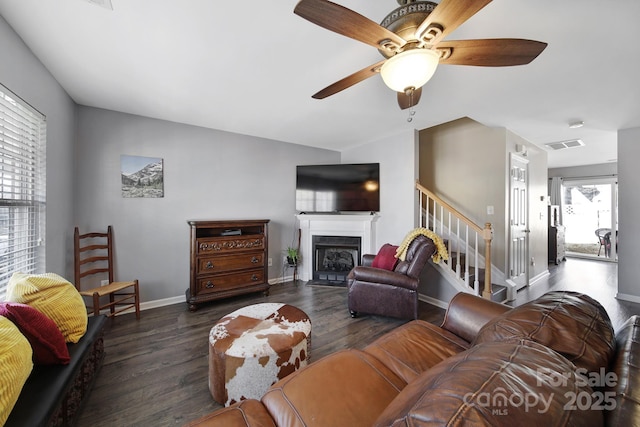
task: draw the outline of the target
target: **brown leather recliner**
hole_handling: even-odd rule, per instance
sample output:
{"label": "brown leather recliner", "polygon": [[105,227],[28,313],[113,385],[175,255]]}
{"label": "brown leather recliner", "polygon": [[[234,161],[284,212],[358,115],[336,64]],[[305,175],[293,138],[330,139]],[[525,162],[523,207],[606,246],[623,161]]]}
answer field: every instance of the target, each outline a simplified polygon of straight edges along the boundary
{"label": "brown leather recliner", "polygon": [[405,319],[418,319],[418,291],[419,277],[429,258],[433,256],[437,249],[435,243],[430,238],[420,235],[411,242],[407,251],[406,260],[398,262],[393,271],[377,268],[370,266],[375,256],[367,254],[363,256],[363,265],[354,267],[347,277],[348,297],[348,307],[352,317],[356,317],[358,313],[374,314]]}

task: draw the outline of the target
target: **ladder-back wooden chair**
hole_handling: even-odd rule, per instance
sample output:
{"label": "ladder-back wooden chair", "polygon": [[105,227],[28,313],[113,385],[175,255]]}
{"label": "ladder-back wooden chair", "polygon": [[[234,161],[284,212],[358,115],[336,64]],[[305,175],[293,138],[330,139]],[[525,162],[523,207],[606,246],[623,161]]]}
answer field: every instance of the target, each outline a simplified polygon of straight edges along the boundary
{"label": "ladder-back wooden chair", "polygon": [[[111,317],[126,310],[135,309],[136,319],[140,318],[139,288],[138,280],[119,282],[114,281],[113,260],[113,233],[112,226],[108,226],[107,232],[91,232],[80,235],[79,228],[75,226],[74,237],[74,247],[75,285],[81,295],[92,298],[92,306],[87,308],[97,316],[103,310],[110,309],[107,315]],[[101,303],[101,299],[106,296],[110,298],[108,302]]]}

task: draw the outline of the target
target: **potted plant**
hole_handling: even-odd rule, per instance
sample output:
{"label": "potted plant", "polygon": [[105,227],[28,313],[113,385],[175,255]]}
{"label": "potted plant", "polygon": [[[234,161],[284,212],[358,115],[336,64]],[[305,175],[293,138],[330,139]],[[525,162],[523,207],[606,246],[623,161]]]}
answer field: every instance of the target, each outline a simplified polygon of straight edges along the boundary
{"label": "potted plant", "polygon": [[289,247],[284,251],[286,252],[287,260],[288,265],[297,265],[299,257],[299,253],[297,248]]}

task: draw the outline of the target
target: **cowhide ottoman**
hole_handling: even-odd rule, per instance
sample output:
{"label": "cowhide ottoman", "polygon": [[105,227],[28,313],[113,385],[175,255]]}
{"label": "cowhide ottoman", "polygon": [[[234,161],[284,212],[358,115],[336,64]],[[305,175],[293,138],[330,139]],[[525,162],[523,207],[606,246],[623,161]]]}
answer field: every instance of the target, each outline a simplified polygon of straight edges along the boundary
{"label": "cowhide ottoman", "polygon": [[214,400],[226,406],[241,400],[251,398],[260,399],[271,385],[308,363],[311,331],[311,322],[307,315],[298,308],[283,303],[264,303],[247,306],[222,317],[210,330],[209,341],[209,388]]}

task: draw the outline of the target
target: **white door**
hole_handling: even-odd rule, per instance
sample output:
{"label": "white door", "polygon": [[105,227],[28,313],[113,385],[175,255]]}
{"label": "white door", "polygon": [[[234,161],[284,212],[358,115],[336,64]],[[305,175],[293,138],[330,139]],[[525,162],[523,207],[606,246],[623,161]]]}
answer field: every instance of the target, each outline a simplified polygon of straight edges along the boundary
{"label": "white door", "polygon": [[510,225],[508,254],[509,252],[509,269],[508,273],[509,279],[518,289],[529,285],[528,265],[529,243],[528,235],[529,231],[528,226],[528,160],[512,153],[510,160],[510,216],[509,221]]}

